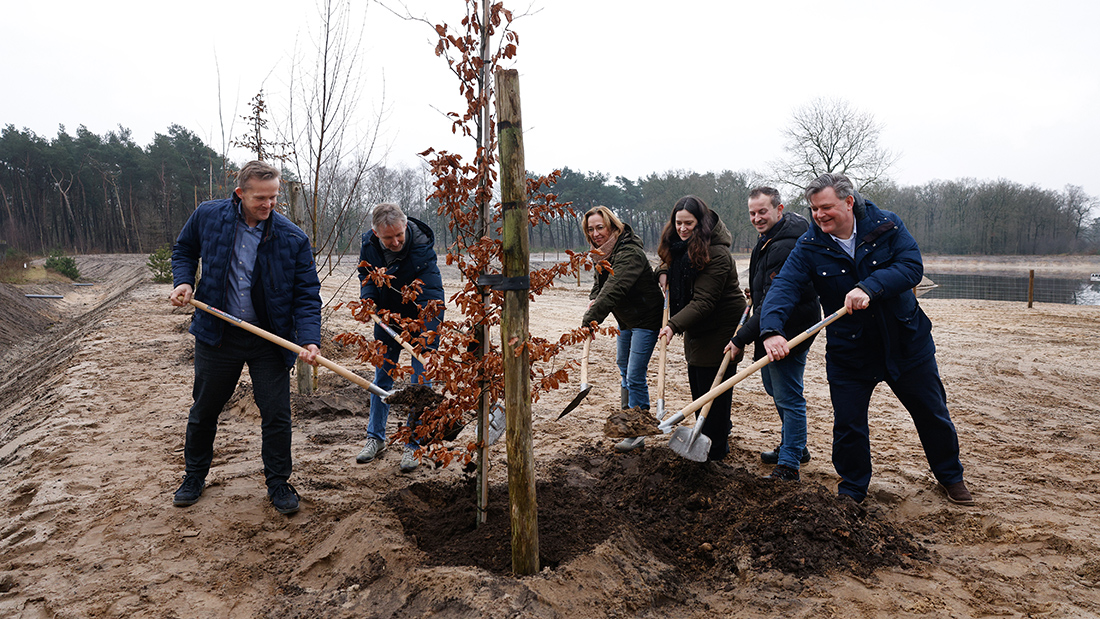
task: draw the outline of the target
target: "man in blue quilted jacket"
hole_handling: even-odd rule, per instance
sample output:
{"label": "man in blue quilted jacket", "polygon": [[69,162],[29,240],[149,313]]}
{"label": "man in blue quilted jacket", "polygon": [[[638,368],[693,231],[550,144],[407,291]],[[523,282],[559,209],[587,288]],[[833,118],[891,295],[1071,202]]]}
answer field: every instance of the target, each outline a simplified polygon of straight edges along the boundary
{"label": "man in blue quilted jacket", "polygon": [[[442,305],[444,294],[441,274],[438,267],[434,232],[426,223],[406,215],[396,203],[381,203],[372,210],[372,229],[363,235],[358,273],[361,284],[360,298],[373,303],[375,308],[387,310],[404,318],[424,320],[422,333],[429,333],[427,348],[432,350],[439,344],[435,334],[444,316]],[[372,395],[367,439],[356,460],[360,464],[374,461],[386,447],[386,426],[390,406],[377,395]],[[394,382],[389,370],[397,365],[403,347],[376,323],[373,337],[385,345],[383,366],[376,368],[374,383],[384,390],[389,390]],[[410,473],[418,467],[417,442],[414,436],[405,446],[399,466],[401,472]],[[410,301],[403,298],[402,289],[418,280],[422,283],[419,294]],[[414,357],[412,361],[414,384],[425,384],[422,364]],[[370,275],[379,269],[392,278],[380,286]],[[415,412],[408,420],[411,427],[415,427]]]}
{"label": "man in blue quilted jacket", "polygon": [[958,438],[946,404],[946,395],[938,372],[930,321],[920,307],[913,290],[924,274],[919,247],[896,214],[882,210],[859,195],[846,175],[824,173],[808,185],[804,193],[811,206],[813,226],[799,238],[764,301],[760,323],[765,350],[772,361],[788,356],[786,321],[808,282],[812,284],[826,313],[845,307],[850,312],[826,328],[826,368],[834,414],[832,464],[841,478],[837,493],[861,502],[867,495],[872,469],[868,421],[869,400],[877,384],[885,381],[913,419],[931,471],[952,502],[967,505],[974,503],[964,481]]}
{"label": "man in blue quilted jacket", "polygon": [[[168,298],[174,306],[183,307],[194,298],[304,347],[300,356],[205,312],[195,312],[189,331],[196,337],[194,401],[189,413],[184,450],[185,478],[174,496],[174,506],[190,506],[200,499],[212,460],[218,416],[235,390],[244,364],[248,364],[255,400],[261,414],[262,456],[268,496],[279,513],[291,515],[299,510],[299,496],[288,481],[292,471],[290,389],[289,369],[298,357],[315,364],[320,342],[320,287],[309,239],[294,223],[274,210],[281,185],[279,169],[255,160],[240,169],[237,188],[229,199],[201,203],[185,224],[173,248],[172,267],[175,287]],[[196,287],[196,271],[201,258],[203,274]]]}

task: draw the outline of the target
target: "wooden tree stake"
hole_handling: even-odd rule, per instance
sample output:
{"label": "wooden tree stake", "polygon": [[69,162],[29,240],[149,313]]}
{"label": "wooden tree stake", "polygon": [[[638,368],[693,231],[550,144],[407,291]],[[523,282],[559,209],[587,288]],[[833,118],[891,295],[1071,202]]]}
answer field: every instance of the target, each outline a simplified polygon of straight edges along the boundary
{"label": "wooden tree stake", "polygon": [[[530,369],[529,353],[526,346],[529,339],[529,324],[528,289],[505,289],[501,332],[505,386],[505,405],[507,420],[507,443],[513,572],[517,575],[533,574],[539,570],[537,512],[532,435]],[[527,203],[518,70],[497,70],[495,76],[500,162],[500,183],[503,218],[502,240],[503,250],[503,275],[505,279],[529,277],[529,209]]]}

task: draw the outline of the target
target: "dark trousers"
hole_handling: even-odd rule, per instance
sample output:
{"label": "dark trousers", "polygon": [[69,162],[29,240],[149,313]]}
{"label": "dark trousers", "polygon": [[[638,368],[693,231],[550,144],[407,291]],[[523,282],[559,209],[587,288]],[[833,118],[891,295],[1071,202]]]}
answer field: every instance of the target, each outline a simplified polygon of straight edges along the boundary
{"label": "dark trousers", "polygon": [[[711,446],[708,456],[708,460],[721,460],[729,453],[728,439],[732,426],[731,420],[732,388],[715,398],[700,433],[711,439]],[[697,366],[689,364],[688,369],[689,383],[693,400],[700,397],[710,390],[719,368],[715,366]],[[726,379],[736,374],[736,368],[731,362],[722,380]]]}
{"label": "dark trousers", "polygon": [[[935,358],[908,371],[895,380],[888,378],[884,380],[909,413],[915,425],[928,462],[935,477],[941,484],[948,485],[963,480],[963,468],[959,458],[960,449],[956,431],[947,408],[945,391],[939,376]],[[872,472],[868,422],[869,401],[879,379],[854,380],[832,378],[829,383],[834,413],[833,444],[832,458],[835,470],[842,479],[837,491],[841,494],[848,494],[860,502],[866,496]]]}
{"label": "dark trousers", "polygon": [[267,488],[288,480],[292,470],[291,450],[292,426],[289,392],[289,372],[281,349],[266,340],[234,326],[226,326],[221,345],[216,347],[197,341],[195,348],[195,380],[193,390],[194,403],[189,412],[184,455],[187,474],[205,479],[211,465],[219,415],[235,390],[244,365],[248,364],[255,400],[261,415],[262,447],[261,452]]}

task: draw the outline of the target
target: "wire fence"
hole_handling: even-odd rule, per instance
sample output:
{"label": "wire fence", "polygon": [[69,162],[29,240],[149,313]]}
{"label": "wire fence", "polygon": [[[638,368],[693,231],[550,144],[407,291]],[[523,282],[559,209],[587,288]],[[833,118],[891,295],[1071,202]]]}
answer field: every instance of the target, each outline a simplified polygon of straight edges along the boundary
{"label": "wire fence", "polygon": [[[1027,273],[1019,275],[983,275],[948,273],[925,273],[938,286],[924,294],[922,298],[935,299],[973,299],[1024,302],[1028,302],[1029,277]],[[1084,305],[1100,305],[1100,281],[1093,281],[1088,277],[1078,279],[1045,277],[1037,274],[1034,279],[1033,301],[1041,303],[1054,303]]]}

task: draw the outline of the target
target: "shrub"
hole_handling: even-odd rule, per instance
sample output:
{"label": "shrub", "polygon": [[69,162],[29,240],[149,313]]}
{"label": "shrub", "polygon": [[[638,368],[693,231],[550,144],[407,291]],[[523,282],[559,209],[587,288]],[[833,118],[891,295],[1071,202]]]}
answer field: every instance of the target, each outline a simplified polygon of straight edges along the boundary
{"label": "shrub", "polygon": [[147,265],[153,275],[153,281],[157,283],[171,283],[173,279],[171,267],[171,246],[166,244],[149,255]]}
{"label": "shrub", "polygon": [[80,275],[74,259],[63,255],[60,249],[55,249],[50,254],[45,263],[45,268],[59,273],[73,280],[79,279]]}

